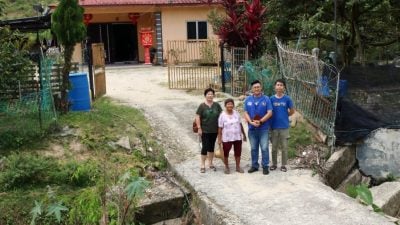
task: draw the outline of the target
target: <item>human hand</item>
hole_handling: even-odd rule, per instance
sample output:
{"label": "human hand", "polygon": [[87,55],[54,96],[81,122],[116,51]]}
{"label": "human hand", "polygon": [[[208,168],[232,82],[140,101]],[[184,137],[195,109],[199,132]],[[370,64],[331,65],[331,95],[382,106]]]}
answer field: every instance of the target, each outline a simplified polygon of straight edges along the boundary
{"label": "human hand", "polygon": [[197,132],[200,137],[202,136],[202,129],[200,128],[198,128],[198,132]]}
{"label": "human hand", "polygon": [[256,127],[259,127],[261,123],[259,120],[253,120],[251,124],[252,125]]}

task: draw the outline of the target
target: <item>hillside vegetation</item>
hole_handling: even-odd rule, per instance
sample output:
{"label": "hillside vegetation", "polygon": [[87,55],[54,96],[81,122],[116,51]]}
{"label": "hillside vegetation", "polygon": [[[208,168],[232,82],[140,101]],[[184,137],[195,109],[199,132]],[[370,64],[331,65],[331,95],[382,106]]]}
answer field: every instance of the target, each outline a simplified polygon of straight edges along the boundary
{"label": "hillside vegetation", "polygon": [[20,18],[37,16],[38,14],[39,13],[34,10],[33,5],[37,4],[41,4],[44,8],[49,5],[52,4],[56,4],[59,2],[56,0],[43,0],[39,1],[35,0],[4,0],[5,4],[4,15],[0,16],[0,20],[15,19]]}

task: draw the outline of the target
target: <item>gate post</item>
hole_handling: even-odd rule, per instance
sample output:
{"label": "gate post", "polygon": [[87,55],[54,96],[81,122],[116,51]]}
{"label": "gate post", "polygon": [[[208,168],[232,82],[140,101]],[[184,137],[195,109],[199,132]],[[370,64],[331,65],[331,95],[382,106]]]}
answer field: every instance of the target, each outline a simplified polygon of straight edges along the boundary
{"label": "gate post", "polygon": [[225,78],[224,74],[225,70],[224,55],[224,42],[222,41],[220,41],[220,56],[221,62],[220,60],[221,72],[221,80],[222,92],[225,92]]}

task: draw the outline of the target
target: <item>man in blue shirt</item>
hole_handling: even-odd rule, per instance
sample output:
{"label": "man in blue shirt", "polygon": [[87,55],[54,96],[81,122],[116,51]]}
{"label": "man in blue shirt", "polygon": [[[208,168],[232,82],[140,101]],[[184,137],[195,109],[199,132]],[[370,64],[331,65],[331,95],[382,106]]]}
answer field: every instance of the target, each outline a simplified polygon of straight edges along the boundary
{"label": "man in blue shirt", "polygon": [[288,154],[289,123],[289,116],[293,115],[295,111],[293,107],[293,103],[291,98],[287,95],[285,95],[285,80],[281,79],[276,80],[274,85],[275,93],[270,99],[272,104],[273,110],[273,115],[271,119],[271,125],[272,159],[272,165],[270,168],[271,171],[277,169],[277,153],[280,146],[282,153],[281,171],[286,172],[287,170],[286,166],[287,162]]}
{"label": "man in blue shirt", "polygon": [[249,141],[251,146],[251,167],[247,172],[252,173],[258,171],[259,165],[258,158],[259,160],[259,148],[261,148],[261,154],[262,158],[261,162],[263,170],[263,174],[266,175],[269,173],[269,163],[268,134],[270,126],[269,121],[272,115],[272,107],[270,99],[262,93],[262,89],[261,82],[255,79],[251,84],[253,94],[245,99],[244,106],[244,117],[248,124],[249,129],[248,132]]}

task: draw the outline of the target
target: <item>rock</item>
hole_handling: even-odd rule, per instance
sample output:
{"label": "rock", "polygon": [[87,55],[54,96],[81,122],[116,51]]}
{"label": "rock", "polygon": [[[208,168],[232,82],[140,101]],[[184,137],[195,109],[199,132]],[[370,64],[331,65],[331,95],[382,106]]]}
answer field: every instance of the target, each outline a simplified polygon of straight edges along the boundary
{"label": "rock", "polygon": [[358,169],[354,169],[346,178],[339,186],[336,190],[342,192],[342,193],[346,193],[346,188],[350,185],[356,186],[356,185],[360,184],[362,180],[362,176]]}
{"label": "rock", "polygon": [[132,150],[131,149],[129,138],[130,137],[126,136],[121,138],[116,142],[117,145],[122,147],[128,150]]}
{"label": "rock", "polygon": [[[142,208],[136,216],[137,220],[145,224],[151,224],[159,222],[165,220],[177,218],[182,216],[186,197],[190,193],[185,189],[181,189],[175,185],[169,182],[165,179],[160,179],[156,184],[152,186],[150,190],[148,190],[145,198],[141,200],[138,207]],[[185,192],[184,194],[182,190]]]}
{"label": "rock", "polygon": [[238,98],[239,101],[244,101],[246,97],[246,95],[240,95]]}
{"label": "rock", "polygon": [[386,182],[378,186],[373,187],[370,189],[372,193],[373,197],[373,202],[383,210],[383,212],[390,216],[397,217],[400,215],[400,182]]}
{"label": "rock", "polygon": [[326,163],[324,168],[325,178],[326,183],[333,188],[336,189],[345,178],[350,171],[354,165],[356,161],[355,154],[355,148],[348,146],[339,149],[334,152],[331,156]]}
{"label": "rock", "polygon": [[357,147],[356,155],[359,162],[360,170],[367,175],[370,175],[375,178],[379,180],[384,179],[390,174],[400,178],[400,129],[391,129],[381,128],[372,132],[365,138],[363,143]]}

